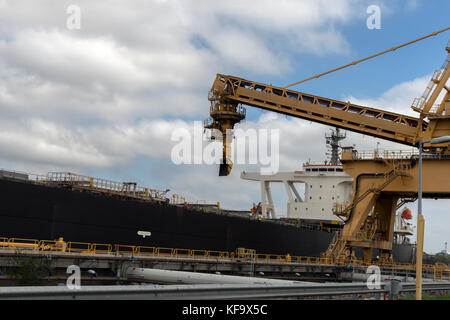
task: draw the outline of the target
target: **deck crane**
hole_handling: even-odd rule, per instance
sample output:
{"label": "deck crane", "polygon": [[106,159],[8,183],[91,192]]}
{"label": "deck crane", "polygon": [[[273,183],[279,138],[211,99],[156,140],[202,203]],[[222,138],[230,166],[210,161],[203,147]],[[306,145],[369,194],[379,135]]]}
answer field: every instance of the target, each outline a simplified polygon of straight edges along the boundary
{"label": "deck crane", "polygon": [[[410,146],[417,146],[420,141],[425,142],[437,137],[450,135],[450,89],[446,84],[450,74],[450,41],[446,47],[448,55],[442,67],[434,73],[431,80],[422,97],[414,100],[411,108],[420,114],[418,118],[327,98],[288,89],[256,82],[229,75],[218,74],[209,93],[210,109],[210,117],[205,123],[205,129],[217,129],[222,133],[223,143],[223,158],[218,175],[227,176],[232,169],[230,130],[239,122],[245,118],[245,109],[242,104],[332,126]],[[365,261],[370,262],[376,248],[380,261],[387,261],[391,259],[395,213],[405,202],[416,200],[418,191],[418,156],[411,152],[359,153],[352,147],[343,147],[341,159],[344,171],[353,177],[353,195],[350,203],[336,203],[334,213],[345,222],[342,231],[335,236],[328,249],[323,255],[333,260],[350,257],[354,248],[361,248]],[[450,143],[434,144],[424,143],[423,178],[423,198],[450,198]],[[444,96],[439,105],[435,104],[442,91]]]}

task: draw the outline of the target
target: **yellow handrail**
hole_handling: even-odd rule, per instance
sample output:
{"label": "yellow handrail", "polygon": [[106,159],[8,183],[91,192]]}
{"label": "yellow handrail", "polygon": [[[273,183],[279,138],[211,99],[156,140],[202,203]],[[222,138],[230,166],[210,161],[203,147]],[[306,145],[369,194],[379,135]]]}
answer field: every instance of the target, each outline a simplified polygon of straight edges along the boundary
{"label": "yellow handrail", "polygon": [[8,247],[8,238],[4,237],[0,237],[0,247]]}
{"label": "yellow handrail", "polygon": [[8,241],[8,247],[17,248],[15,247],[26,248],[35,250],[39,249],[39,240],[33,239],[14,238],[10,238]]}
{"label": "yellow handrail", "polygon": [[193,249],[195,250],[191,250],[192,254],[192,255],[194,258],[198,256],[199,257],[208,257],[208,252],[207,250]]}
{"label": "yellow handrail", "polygon": [[156,247],[138,246],[135,249],[136,254],[137,256],[141,256],[150,255],[155,256],[157,252],[157,248]]}
{"label": "yellow handrail", "polygon": [[[370,264],[358,259],[338,259],[333,260],[323,257],[318,257],[296,256],[273,254],[258,254],[253,250],[241,248],[240,253],[222,251],[179,248],[170,248],[122,245],[115,245],[115,254],[124,253],[139,256],[183,257],[220,259],[233,260],[238,259],[246,261],[287,262],[303,264],[331,264],[361,266],[367,266]],[[61,240],[44,240],[17,238],[0,237],[0,248],[20,248],[33,250],[50,251],[61,251],[96,254],[113,254],[113,245],[107,244],[76,242],[65,242]],[[436,279],[445,279],[450,280],[450,266],[439,264],[433,265],[423,264],[423,272],[431,275]],[[382,268],[394,271],[415,271],[415,265],[406,263],[396,263],[394,264],[377,264]],[[61,244],[66,246],[61,250]]]}
{"label": "yellow handrail", "polygon": [[208,256],[211,258],[217,258],[222,259],[229,258],[229,252],[222,251],[218,251],[210,250]]}
{"label": "yellow handrail", "polygon": [[92,243],[90,247],[90,253],[108,253],[108,254],[112,252],[112,247],[114,247],[110,244],[104,244]]}
{"label": "yellow handrail", "polygon": [[68,242],[67,245],[67,251],[69,252],[73,252],[90,253],[91,244],[90,243],[78,242]]}
{"label": "yellow handrail", "polygon": [[157,255],[160,256],[172,257],[174,254],[174,248],[159,248],[158,246],[157,251]]}
{"label": "yellow handrail", "polygon": [[183,256],[181,257],[186,256],[192,256],[191,251],[190,249],[184,249],[176,248],[178,249],[174,249],[174,254],[176,257]]}

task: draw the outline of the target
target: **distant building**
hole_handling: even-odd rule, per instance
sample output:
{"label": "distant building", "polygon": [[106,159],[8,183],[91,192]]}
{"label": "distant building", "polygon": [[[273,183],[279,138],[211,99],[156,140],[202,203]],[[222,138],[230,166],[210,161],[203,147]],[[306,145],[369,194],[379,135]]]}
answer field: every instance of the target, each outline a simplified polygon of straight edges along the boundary
{"label": "distant building", "polygon": [[439,255],[450,256],[450,251],[448,250],[443,250],[438,253],[436,254]]}

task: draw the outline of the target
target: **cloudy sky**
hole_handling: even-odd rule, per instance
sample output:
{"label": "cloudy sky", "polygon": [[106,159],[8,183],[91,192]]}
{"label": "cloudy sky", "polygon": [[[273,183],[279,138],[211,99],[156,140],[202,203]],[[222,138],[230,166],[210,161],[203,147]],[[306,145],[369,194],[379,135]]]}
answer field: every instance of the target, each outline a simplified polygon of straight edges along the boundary
{"label": "cloudy sky", "polygon": [[[258,166],[236,165],[230,177],[217,177],[218,167],[213,165],[175,165],[171,159],[171,151],[176,143],[170,139],[174,130],[183,128],[192,132],[194,121],[202,121],[208,116],[209,106],[207,94],[217,73],[230,74],[260,82],[283,86],[446,27],[450,5],[447,1],[402,0],[394,1],[336,0],[272,1],[142,0],[126,1],[0,0],[0,168],[36,173],[52,171],[68,171],[120,181],[136,181],[141,185],[162,189],[168,188],[187,197],[189,201],[221,202],[222,207],[248,210],[252,203],[260,200],[259,184],[239,179],[241,170],[259,170]],[[410,106],[413,99],[421,95],[433,71],[442,65],[449,36],[448,32],[364,63],[297,86],[300,91],[411,115],[415,115]],[[304,161],[324,161],[326,151],[324,135],[329,127],[248,108],[244,128],[270,128],[280,130],[280,171],[299,170]],[[425,250],[433,252],[442,250],[448,235],[449,218],[447,209],[450,202],[425,200],[426,234]],[[366,151],[379,145],[387,149],[406,149],[402,146],[348,132],[345,143]],[[368,29],[366,22],[368,5],[378,5],[381,10],[381,29]],[[282,186],[274,188],[279,216],[283,215],[287,198]],[[80,26],[73,28],[73,5],[80,9]]]}

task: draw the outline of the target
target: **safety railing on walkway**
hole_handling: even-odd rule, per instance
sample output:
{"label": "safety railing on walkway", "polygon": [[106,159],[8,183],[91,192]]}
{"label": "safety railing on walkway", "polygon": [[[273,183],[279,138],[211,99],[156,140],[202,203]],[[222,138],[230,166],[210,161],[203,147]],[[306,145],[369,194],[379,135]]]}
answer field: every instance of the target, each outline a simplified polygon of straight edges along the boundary
{"label": "safety railing on walkway", "polygon": [[[255,253],[253,249],[246,249],[240,248],[239,253],[223,251],[179,248],[170,248],[126,245],[118,244],[114,245],[110,244],[89,243],[58,240],[44,240],[0,237],[0,248],[19,249],[35,251],[54,251],[84,254],[102,254],[115,256],[148,257],[203,259],[211,259],[229,261],[270,263],[284,263],[305,264],[328,265],[341,265],[366,267],[370,265],[377,265],[376,262],[367,263],[362,260],[356,259],[332,259],[324,257],[293,256],[289,255]],[[436,280],[450,280],[450,266],[441,264],[429,265],[431,264],[423,264],[423,271],[424,274]],[[378,264],[383,270],[394,273],[401,272],[415,274],[415,265],[406,263],[383,264]]]}
{"label": "safety railing on walkway", "polygon": [[137,184],[133,182],[119,182],[98,178],[86,176],[68,172],[49,172],[47,176],[48,180],[56,183],[69,185],[73,187],[84,188],[95,191],[115,193],[139,198],[166,201],[165,196],[169,190],[158,190],[137,186]]}
{"label": "safety railing on walkway", "polygon": [[353,158],[355,159],[362,160],[368,160],[380,158],[387,159],[409,159],[413,156],[419,155],[418,154],[418,152],[414,150],[382,150],[378,149],[380,150],[364,151],[366,150],[360,151],[358,151],[354,150]]}
{"label": "safety railing on walkway", "polygon": [[143,187],[138,186],[135,182],[118,182],[99,178],[91,177],[69,172],[50,172],[46,175],[27,173],[0,169],[0,176],[13,179],[17,179],[30,182],[35,184],[46,185],[50,185],[69,186],[73,188],[120,195],[146,200],[167,202],[166,194],[170,191],[168,190],[160,190]]}

